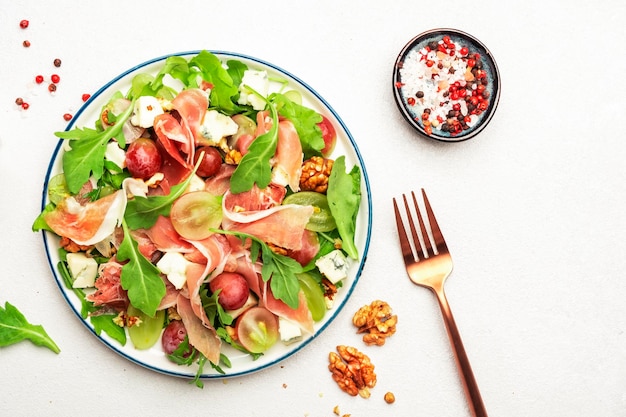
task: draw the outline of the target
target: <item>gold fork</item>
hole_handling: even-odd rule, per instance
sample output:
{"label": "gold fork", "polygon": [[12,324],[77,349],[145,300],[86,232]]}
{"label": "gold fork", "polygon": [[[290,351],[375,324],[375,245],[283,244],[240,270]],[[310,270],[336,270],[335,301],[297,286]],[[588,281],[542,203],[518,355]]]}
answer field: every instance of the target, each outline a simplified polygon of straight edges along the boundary
{"label": "gold fork", "polygon": [[424,190],[422,189],[422,195],[432,235],[432,243],[427,230],[416,199],[415,192],[411,192],[414,208],[418,221],[420,230],[418,235],[406,195],[403,195],[403,199],[412,239],[415,255],[413,251],[395,197],[393,201],[396,221],[402,252],[408,275],[413,283],[428,288],[433,291],[436,296],[442,312],[450,343],[454,353],[456,364],[461,376],[465,393],[473,417],[487,417],[487,413],[457,327],[444,291],[444,282],[453,269],[453,263],[446,244]]}

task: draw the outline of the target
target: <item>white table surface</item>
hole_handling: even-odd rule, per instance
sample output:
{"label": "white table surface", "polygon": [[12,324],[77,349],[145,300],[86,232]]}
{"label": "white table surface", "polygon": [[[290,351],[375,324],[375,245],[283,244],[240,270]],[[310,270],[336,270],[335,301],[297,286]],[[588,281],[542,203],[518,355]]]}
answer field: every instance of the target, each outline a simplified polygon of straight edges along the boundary
{"label": "white table surface", "polygon": [[[408,282],[399,251],[390,199],[413,189],[426,188],[454,258],[456,268],[445,287],[490,416],[626,416],[626,191],[626,130],[623,123],[626,106],[626,62],[624,58],[626,3],[620,0],[580,1],[467,2],[363,1],[170,2],[124,1],[93,2],[4,0],[0,10],[0,254],[0,301],[15,304],[32,323],[42,324],[62,350],[59,355],[25,342],[0,349],[0,414],[4,416],[133,415],[332,416],[334,407],[351,416],[464,416],[469,414],[436,301],[430,292]],[[267,60],[300,77],[319,92],[341,116],[355,138],[364,158],[374,198],[371,247],[363,275],[345,309],[327,330],[309,346],[273,368],[248,376],[207,383],[202,391],[182,379],[161,375],[133,364],[113,353],[80,324],[58,291],[47,263],[40,233],[31,233],[31,225],[39,211],[43,180],[56,140],[52,132],[65,129],[64,113],[77,111],[83,93],[92,92],[125,69],[159,55],[197,49],[233,51]],[[495,56],[502,76],[502,93],[497,113],[485,131],[472,140],[454,145],[420,139],[402,119],[392,98],[391,75],[397,52],[416,34],[438,26],[462,29],[481,39]],[[378,382],[369,399],[348,396],[338,389],[327,370],[327,354],[339,344],[351,344],[367,353],[375,364]],[[375,299],[387,300],[399,317],[398,332],[382,347],[365,347],[350,322],[354,311]],[[57,72],[62,78],[56,96],[33,84],[34,75]],[[20,111],[13,101],[21,95],[32,105],[27,112]],[[397,400],[390,406],[382,398],[390,390]],[[31,21],[28,30],[18,28],[21,18]],[[63,59],[61,68],[52,67],[53,58]]]}

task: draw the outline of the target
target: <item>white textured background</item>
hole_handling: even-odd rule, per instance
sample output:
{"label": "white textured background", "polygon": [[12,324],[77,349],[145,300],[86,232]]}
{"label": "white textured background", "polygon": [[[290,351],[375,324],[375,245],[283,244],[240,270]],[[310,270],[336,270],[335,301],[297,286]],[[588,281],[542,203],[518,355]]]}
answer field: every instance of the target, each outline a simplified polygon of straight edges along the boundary
{"label": "white textured background", "polygon": [[[438,308],[431,293],[410,283],[401,264],[390,199],[415,188],[426,187],[456,263],[446,289],[490,416],[604,416],[626,416],[626,286],[625,282],[626,178],[626,64],[624,58],[626,3],[620,0],[578,1],[471,2],[452,0],[445,3],[407,1],[287,1],[245,2],[207,1],[18,1],[4,1],[0,11],[0,301],[17,305],[32,323],[42,324],[63,350],[59,355],[25,342],[0,350],[0,416],[135,415],[332,416],[334,407],[351,416],[469,416]],[[329,329],[305,349],[274,368],[250,376],[207,383],[202,391],[184,381],[145,370],[112,353],[81,326],[59,293],[47,265],[40,235],[29,230],[39,210],[44,175],[56,141],[53,132],[64,129],[63,113],[77,111],[82,93],[92,92],[124,70],[155,56],[196,49],[233,51],[264,59],[304,79],[334,107],[355,137],[366,164],[374,197],[372,242],[363,276],[346,308]],[[436,143],[417,137],[403,121],[392,100],[391,75],[395,56],[407,41],[420,32],[437,27],[456,27],[481,39],[495,56],[503,79],[500,106],[489,127],[473,141],[456,144]],[[370,399],[352,398],[338,390],[326,369],[326,354],[338,344],[351,344],[364,350],[375,364],[379,380]],[[382,348],[364,347],[350,323],[352,312],[376,298],[387,300],[399,316],[398,332]],[[31,82],[36,74],[54,71],[63,77],[54,98]],[[32,104],[27,113],[18,110],[13,101],[20,95]],[[391,406],[382,401],[385,391],[394,391],[397,401]],[[18,27],[20,19],[31,20],[26,32]],[[64,61],[57,71],[50,63],[57,57]],[[23,39],[31,40],[31,48],[22,48]]]}

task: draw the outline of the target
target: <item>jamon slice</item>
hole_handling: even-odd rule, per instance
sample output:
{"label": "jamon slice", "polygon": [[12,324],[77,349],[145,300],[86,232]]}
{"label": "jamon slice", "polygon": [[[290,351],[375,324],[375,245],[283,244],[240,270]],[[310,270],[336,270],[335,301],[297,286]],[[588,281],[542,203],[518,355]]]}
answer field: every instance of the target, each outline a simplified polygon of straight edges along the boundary
{"label": "jamon slice", "polygon": [[96,244],[111,235],[121,223],[126,205],[126,195],[122,189],[112,194],[92,202],[81,204],[73,197],[68,197],[57,205],[54,210],[43,214],[44,219],[48,225],[57,235],[66,237],[78,244],[87,246]]}

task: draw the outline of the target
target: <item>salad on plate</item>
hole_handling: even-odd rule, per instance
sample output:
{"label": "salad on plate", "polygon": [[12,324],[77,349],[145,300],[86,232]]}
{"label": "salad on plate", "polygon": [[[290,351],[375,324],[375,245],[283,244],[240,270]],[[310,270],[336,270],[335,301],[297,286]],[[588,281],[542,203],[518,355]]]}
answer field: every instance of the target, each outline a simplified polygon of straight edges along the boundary
{"label": "salad on plate", "polygon": [[353,142],[346,148],[345,130],[319,96],[311,96],[322,106],[309,106],[311,93],[288,74],[253,59],[204,51],[183,55],[172,55],[152,63],[151,69],[139,67],[121,77],[125,90],[112,83],[85,105],[92,112],[56,135],[61,139],[46,178],[43,209],[33,225],[34,231],[44,231],[49,259],[61,288],[85,324],[108,344],[128,358],[158,371],[192,377],[200,387],[202,377],[217,377],[257,370],[285,357],[312,338],[334,317],[337,299],[345,300],[356,282],[367,250],[370,229],[363,231],[363,216],[369,216],[369,190],[362,202],[365,172]]}

